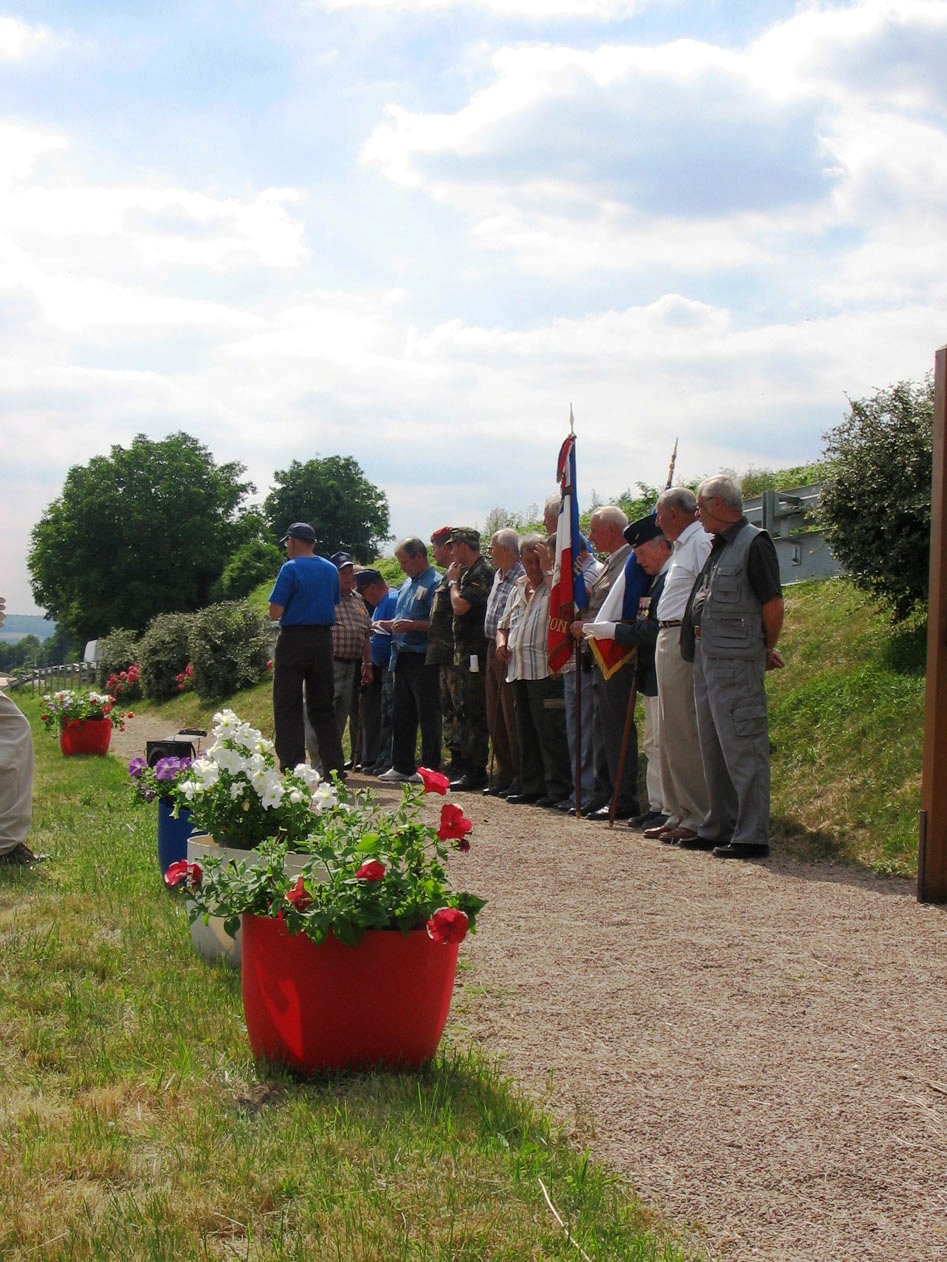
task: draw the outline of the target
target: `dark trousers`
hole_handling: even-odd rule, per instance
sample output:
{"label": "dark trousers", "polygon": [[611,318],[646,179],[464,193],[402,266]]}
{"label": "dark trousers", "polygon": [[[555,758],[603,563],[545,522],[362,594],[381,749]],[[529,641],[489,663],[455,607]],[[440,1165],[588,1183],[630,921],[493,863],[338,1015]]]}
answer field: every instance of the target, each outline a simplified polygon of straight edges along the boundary
{"label": "dark trousers", "polygon": [[394,769],[404,774],[412,774],[417,769],[416,748],[418,729],[421,736],[421,765],[436,770],[440,768],[441,750],[441,720],[439,682],[439,667],[425,665],[424,654],[401,651],[398,655],[394,678],[392,728],[393,743],[392,762]]}
{"label": "dark trousers", "polygon": [[[606,680],[597,665],[593,670],[594,688],[594,718],[593,735],[595,799],[606,804],[611,801],[615,789],[625,724],[635,676],[635,661],[631,661]],[[633,719],[617,798],[616,813],[617,817],[629,817],[639,814],[637,790],[638,764],[637,732]]]}
{"label": "dark trousers", "polygon": [[333,663],[331,627],[287,627],[280,630],[274,655],[273,692],[275,743],[281,769],[291,768],[305,761],[304,707],[303,692],[305,686],[305,709],[316,737],[320,757],[326,777],[333,769],[342,773],[344,759],[333,707]]}
{"label": "dark trousers", "polygon": [[513,682],[521,760],[520,791],[523,795],[549,797],[559,801],[568,798],[572,790],[565,722],[562,678],[549,677],[539,680],[518,680]]}

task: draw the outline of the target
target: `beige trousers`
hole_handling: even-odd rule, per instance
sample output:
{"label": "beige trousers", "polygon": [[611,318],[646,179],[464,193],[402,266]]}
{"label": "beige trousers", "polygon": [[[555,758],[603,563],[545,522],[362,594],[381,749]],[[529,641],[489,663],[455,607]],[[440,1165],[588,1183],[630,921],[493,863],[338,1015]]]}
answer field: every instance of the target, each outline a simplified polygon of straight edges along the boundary
{"label": "beige trousers", "polygon": [[29,722],[15,704],[0,691],[0,854],[7,853],[23,842],[29,834],[31,823],[34,756],[32,737]]}
{"label": "beige trousers", "polygon": [[668,825],[698,830],[710,806],[699,742],[694,695],[693,666],[680,656],[680,627],[659,630],[656,646],[656,665],[660,714],[662,784],[665,797],[664,808],[669,817]]}

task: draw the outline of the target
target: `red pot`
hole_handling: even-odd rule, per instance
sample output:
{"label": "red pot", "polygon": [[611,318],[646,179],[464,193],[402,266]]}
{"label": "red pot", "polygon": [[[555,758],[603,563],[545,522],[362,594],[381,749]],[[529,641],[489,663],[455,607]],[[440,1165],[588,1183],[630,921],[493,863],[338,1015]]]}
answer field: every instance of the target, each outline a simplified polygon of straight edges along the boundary
{"label": "red pot", "polygon": [[60,730],[60,746],[63,756],[84,755],[104,755],[108,753],[112,729],[111,719],[105,718],[98,719],[74,719]]}
{"label": "red pot", "polygon": [[368,931],[356,947],[344,945],[331,936],[319,946],[302,934],[290,936],[282,920],[244,914],[242,918],[242,990],[248,1035],[254,1056],[286,1065],[304,1074],[381,1064],[392,1067],[417,1067],[434,1056],[447,1019],[459,946],[434,943],[423,929],[405,935],[392,930]]}

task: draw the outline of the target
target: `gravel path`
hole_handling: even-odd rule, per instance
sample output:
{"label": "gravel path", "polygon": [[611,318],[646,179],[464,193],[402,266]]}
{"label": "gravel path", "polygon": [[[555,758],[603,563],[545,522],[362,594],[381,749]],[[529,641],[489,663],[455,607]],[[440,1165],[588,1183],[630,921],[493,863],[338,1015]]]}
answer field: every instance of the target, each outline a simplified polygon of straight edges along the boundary
{"label": "gravel path", "polygon": [[[475,795],[457,796],[476,826],[459,882],[489,899],[478,935],[467,939],[452,1016],[454,1037],[469,1039],[502,1060],[503,1071],[559,1119],[576,1144],[621,1173],[639,1194],[721,1262],[942,1262],[947,1256],[947,911],[917,904],[913,884],[830,866],[807,866],[779,856],[754,864],[724,863],[702,852],[679,852],[630,831]],[[138,753],[153,736],[134,720],[114,751]]]}

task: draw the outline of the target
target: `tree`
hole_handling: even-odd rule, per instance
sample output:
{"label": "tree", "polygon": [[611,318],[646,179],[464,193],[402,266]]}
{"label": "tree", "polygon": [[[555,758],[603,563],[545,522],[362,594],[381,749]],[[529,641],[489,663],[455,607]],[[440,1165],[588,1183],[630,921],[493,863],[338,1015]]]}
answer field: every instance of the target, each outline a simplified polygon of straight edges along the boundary
{"label": "tree", "polygon": [[306,521],[314,527],[317,538],[317,551],[326,556],[340,549],[350,550],[359,561],[367,562],[377,557],[384,542],[391,538],[387,495],[367,479],[357,461],[353,457],[330,456],[305,462],[293,461],[289,469],[274,472],[274,487],[264,500],[264,509],[275,537],[279,538],[293,521]]}
{"label": "tree", "polygon": [[70,632],[82,641],[106,634],[113,626],[141,630],[158,612],[193,611],[205,605],[239,534],[240,504],[255,487],[240,480],[245,466],[235,462],[217,465],[208,450],[193,437],[180,432],[157,442],[137,434],[130,447],[113,446],[109,456],[95,456],[87,465],[70,468],[60,496],[49,505],[33,530],[28,562],[34,598]]}
{"label": "tree", "polygon": [[893,621],[904,620],[918,604],[928,599],[934,388],[930,374],[920,383],[903,381],[875,393],[871,398],[852,401],[849,420],[825,434],[825,453],[828,464],[820,503],[829,545],[857,585],[891,606]]}
{"label": "tree", "polygon": [[248,595],[260,584],[268,580],[273,581],[286,558],[281,549],[273,543],[268,543],[256,539],[240,545],[231,556],[211,592],[211,598],[215,601],[226,601],[237,600]]}

